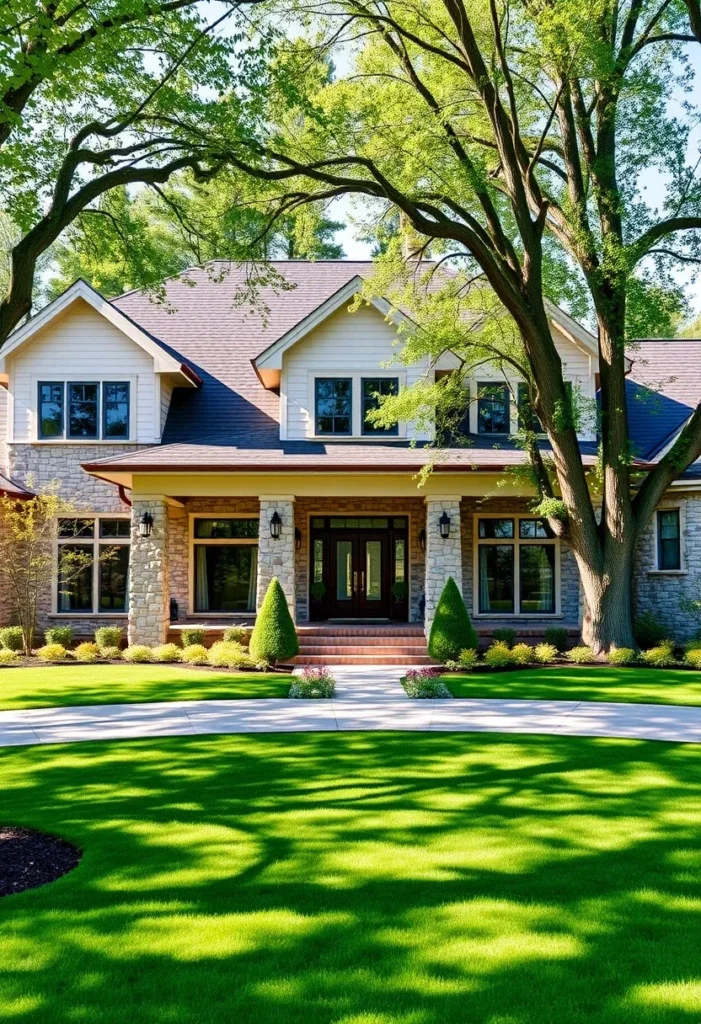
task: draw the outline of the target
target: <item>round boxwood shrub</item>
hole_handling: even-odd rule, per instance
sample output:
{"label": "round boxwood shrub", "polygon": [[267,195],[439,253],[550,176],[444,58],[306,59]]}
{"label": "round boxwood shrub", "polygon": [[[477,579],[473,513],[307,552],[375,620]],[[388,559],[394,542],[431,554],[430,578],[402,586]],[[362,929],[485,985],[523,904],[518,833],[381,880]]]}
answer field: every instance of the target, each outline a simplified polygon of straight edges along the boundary
{"label": "round boxwood shrub", "polygon": [[232,626],[225,629],[223,633],[223,640],[226,642],[233,642],[238,643],[245,647],[248,646],[250,639],[250,632],[245,627],[239,626]]}
{"label": "round boxwood shrub", "polygon": [[478,649],[478,638],[470,620],[469,614],[456,583],[453,578],[449,577],[444,587],[435,612],[429,635],[428,650],[431,657],[442,663],[459,658],[461,652],[467,648]]}
{"label": "round boxwood shrub", "polygon": [[94,636],[95,641],[100,648],[121,647],[123,636],[123,629],[119,626],[103,626],[96,630]]}
{"label": "round boxwood shrub", "polygon": [[85,642],[78,645],[74,652],[74,655],[77,661],[85,663],[94,663],[104,656],[100,648],[96,643],[89,642]]}
{"label": "round boxwood shrub", "polygon": [[145,645],[131,645],[124,650],[122,656],[125,661],[132,663],[148,663],[152,661],[152,649]]}
{"label": "round boxwood shrub", "polygon": [[63,661],[67,658],[68,653],[64,646],[60,644],[48,644],[36,650],[36,655],[42,662],[58,662]]}
{"label": "round boxwood shrub", "polygon": [[24,639],[22,630],[20,626],[9,626],[0,629],[0,644],[3,648],[15,651],[21,651],[24,647]]}
{"label": "round boxwood shrub", "polygon": [[284,592],[278,578],[273,576],[256,619],[249,646],[250,654],[254,661],[265,661],[272,665],[292,658],[299,653],[299,645],[297,635]]}
{"label": "round boxwood shrub", "polygon": [[504,668],[514,664],[514,658],[513,653],[505,643],[498,642],[491,645],[486,652],[484,656],[484,661],[487,666],[491,668]]}
{"label": "round boxwood shrub", "polygon": [[68,648],[73,641],[73,627],[65,625],[63,626],[54,626],[45,630],[44,635],[46,645],[58,644]]}
{"label": "round boxwood shrub", "polygon": [[194,665],[205,665],[209,664],[209,652],[205,646],[197,644],[190,644],[182,650],[182,662]]}
{"label": "round boxwood shrub", "polygon": [[631,648],[622,647],[618,648],[613,648],[608,652],[607,659],[608,663],[612,665],[629,665],[634,664],[637,660],[637,654],[635,650]]}
{"label": "round boxwood shrub", "polygon": [[0,666],[6,666],[14,664],[19,660],[20,656],[19,652],[8,648],[0,648]]}
{"label": "round boxwood shrub", "polygon": [[534,659],[538,664],[551,664],[557,661],[559,651],[552,643],[542,643],[535,646],[533,653]]}
{"label": "round boxwood shrub", "polygon": [[590,664],[595,662],[596,660],[594,653],[591,647],[584,645],[573,647],[567,654],[567,659],[576,664]]}
{"label": "round boxwood shrub", "polygon": [[516,641],[517,631],[511,627],[501,627],[493,630],[492,635],[494,642],[505,644],[509,648],[513,647]]}
{"label": "round boxwood shrub", "polygon": [[511,654],[514,662],[519,665],[529,665],[534,659],[534,651],[533,647],[525,643],[520,643],[512,647]]}
{"label": "round boxwood shrub", "polygon": [[633,626],[633,632],[635,640],[639,647],[646,649],[655,647],[661,644],[665,637],[666,632],[665,627],[661,625],[651,611],[646,611],[635,618]]}
{"label": "round boxwood shrub", "polygon": [[544,640],[545,644],[554,646],[558,652],[563,653],[567,650],[568,642],[568,632],[566,628],[562,627],[556,627],[552,626],[547,628],[544,633]]}
{"label": "round boxwood shrub", "polygon": [[181,641],[184,648],[195,645],[203,645],[205,638],[205,629],[193,627],[184,629],[181,632]]}
{"label": "round boxwood shrub", "polygon": [[152,653],[152,657],[155,662],[166,663],[174,663],[182,661],[182,649],[173,643],[167,643],[153,648]]}
{"label": "round boxwood shrub", "polygon": [[684,659],[685,663],[689,666],[696,669],[701,669],[701,648],[693,648],[686,651]]}

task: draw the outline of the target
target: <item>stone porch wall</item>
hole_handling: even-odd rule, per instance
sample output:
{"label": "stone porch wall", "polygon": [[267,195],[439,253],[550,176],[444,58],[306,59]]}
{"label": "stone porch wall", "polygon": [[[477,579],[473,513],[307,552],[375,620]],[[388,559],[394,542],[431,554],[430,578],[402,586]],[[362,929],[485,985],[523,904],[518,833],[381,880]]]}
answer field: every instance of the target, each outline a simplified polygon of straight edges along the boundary
{"label": "stone porch wall", "polygon": [[388,499],[360,498],[304,498],[298,497],[295,502],[295,526],[302,532],[302,542],[295,554],[295,566],[297,622],[306,622],[309,618],[308,602],[310,553],[309,548],[309,521],[311,515],[357,515],[363,513],[375,515],[409,515],[410,610],[410,622],[423,622],[420,610],[425,588],[425,565],[424,554],[419,541],[419,533],[425,526],[426,516],[424,499],[420,497]]}
{"label": "stone porch wall", "polygon": [[683,572],[679,573],[656,571],[656,553],[654,545],[654,524],[650,523],[642,536],[637,549],[634,567],[633,591],[635,615],[650,611],[668,631],[671,637],[678,641],[684,641],[694,636],[701,625],[701,620],[680,608],[681,599],[701,600],[701,493],[691,492],[686,494],[669,495],[660,503],[659,508],[680,508],[680,514]]}

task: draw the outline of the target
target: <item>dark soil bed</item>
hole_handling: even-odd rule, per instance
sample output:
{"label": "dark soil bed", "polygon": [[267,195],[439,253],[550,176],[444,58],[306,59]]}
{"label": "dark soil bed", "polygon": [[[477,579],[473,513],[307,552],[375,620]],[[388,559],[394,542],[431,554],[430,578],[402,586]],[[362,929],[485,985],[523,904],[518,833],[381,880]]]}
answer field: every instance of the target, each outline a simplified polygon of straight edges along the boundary
{"label": "dark soil bed", "polygon": [[63,839],[30,829],[0,825],[0,897],[17,893],[52,882],[76,867],[81,857],[81,851]]}

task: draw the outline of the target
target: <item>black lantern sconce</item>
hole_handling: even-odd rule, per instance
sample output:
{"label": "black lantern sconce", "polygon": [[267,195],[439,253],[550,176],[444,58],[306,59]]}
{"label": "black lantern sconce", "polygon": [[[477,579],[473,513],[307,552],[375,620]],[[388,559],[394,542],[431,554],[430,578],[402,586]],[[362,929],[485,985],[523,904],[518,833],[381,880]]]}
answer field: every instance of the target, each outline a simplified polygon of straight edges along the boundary
{"label": "black lantern sconce", "polygon": [[148,538],[152,535],[153,521],[154,523],[153,516],[147,511],[143,513],[143,514],[140,520],[139,527],[139,533],[141,538]]}
{"label": "black lantern sconce", "polygon": [[426,530],[422,528],[419,533],[419,542],[422,550],[425,551],[426,547]]}
{"label": "black lantern sconce", "polygon": [[269,521],[271,538],[275,539],[279,539],[281,535],[282,520],[277,510],[273,512],[273,514]]}
{"label": "black lantern sconce", "polygon": [[300,550],[302,543],[302,532],[297,526],[295,529],[295,549]]}
{"label": "black lantern sconce", "polygon": [[439,520],[439,529],[441,538],[445,540],[449,538],[450,535],[451,519],[444,510]]}

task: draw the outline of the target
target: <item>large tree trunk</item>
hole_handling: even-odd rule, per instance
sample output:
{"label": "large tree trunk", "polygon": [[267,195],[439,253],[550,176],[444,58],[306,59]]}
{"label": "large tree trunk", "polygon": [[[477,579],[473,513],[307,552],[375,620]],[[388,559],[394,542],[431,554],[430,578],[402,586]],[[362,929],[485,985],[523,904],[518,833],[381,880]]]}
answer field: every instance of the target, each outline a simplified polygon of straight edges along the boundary
{"label": "large tree trunk", "polygon": [[633,632],[633,607],[632,603],[634,542],[627,538],[623,543],[609,544],[601,569],[593,568],[588,561],[575,552],[581,580],[585,604],[582,625],[582,641],[592,648],[597,655],[605,654],[611,647],[636,647]]}

